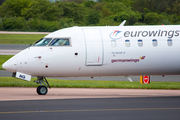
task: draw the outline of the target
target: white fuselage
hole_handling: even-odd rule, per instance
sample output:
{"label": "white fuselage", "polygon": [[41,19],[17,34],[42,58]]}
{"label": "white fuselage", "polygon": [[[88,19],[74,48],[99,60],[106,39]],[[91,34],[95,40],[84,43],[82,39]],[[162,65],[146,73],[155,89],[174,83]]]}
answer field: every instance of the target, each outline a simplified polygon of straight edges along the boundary
{"label": "white fuselage", "polygon": [[62,38],[69,39],[69,45],[65,46],[48,46],[31,46],[16,55],[4,64],[3,67],[8,70],[14,72],[21,72],[33,76],[42,76],[46,77],[55,76],[63,77],[100,76],[118,76],[141,75],[173,75],[180,74],[180,26],[176,25],[171,25],[167,26],[134,26],[92,27],[76,27],[68,28],[56,31],[44,37],[47,38]]}

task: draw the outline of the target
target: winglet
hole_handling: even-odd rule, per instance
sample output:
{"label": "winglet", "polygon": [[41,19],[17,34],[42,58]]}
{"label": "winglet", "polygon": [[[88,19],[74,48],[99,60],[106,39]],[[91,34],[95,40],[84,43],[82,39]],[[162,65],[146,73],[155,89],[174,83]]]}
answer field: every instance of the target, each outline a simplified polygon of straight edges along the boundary
{"label": "winglet", "polygon": [[124,26],[124,25],[126,22],[126,20],[125,20],[118,26]]}

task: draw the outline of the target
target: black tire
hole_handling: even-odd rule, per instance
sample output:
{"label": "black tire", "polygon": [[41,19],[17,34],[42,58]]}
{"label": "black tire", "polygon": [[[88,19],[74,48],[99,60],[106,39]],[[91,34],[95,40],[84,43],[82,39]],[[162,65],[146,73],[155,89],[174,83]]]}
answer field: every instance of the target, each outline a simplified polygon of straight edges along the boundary
{"label": "black tire", "polygon": [[47,87],[43,86],[38,86],[37,89],[37,93],[40,95],[46,95],[48,91]]}

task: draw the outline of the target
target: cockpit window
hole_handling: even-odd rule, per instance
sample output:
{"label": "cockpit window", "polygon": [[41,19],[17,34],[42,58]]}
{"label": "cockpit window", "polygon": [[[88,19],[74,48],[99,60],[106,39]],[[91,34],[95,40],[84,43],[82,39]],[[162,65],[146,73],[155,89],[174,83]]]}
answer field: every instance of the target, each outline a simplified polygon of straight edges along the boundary
{"label": "cockpit window", "polygon": [[44,46],[48,45],[48,43],[53,39],[51,38],[43,38],[39,40],[33,45],[36,46]]}
{"label": "cockpit window", "polygon": [[52,40],[52,42],[48,45],[53,46],[66,46],[70,45],[69,40],[70,39],[65,38],[67,39],[63,38],[56,38]]}

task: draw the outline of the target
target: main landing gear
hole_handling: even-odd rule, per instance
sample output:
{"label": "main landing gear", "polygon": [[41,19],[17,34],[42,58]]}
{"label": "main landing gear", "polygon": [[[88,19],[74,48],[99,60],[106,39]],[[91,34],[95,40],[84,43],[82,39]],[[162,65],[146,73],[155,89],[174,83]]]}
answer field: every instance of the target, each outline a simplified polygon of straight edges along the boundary
{"label": "main landing gear", "polygon": [[[37,87],[37,90],[36,90],[39,95],[46,95],[48,91],[47,87],[51,88],[48,82],[45,77],[37,77],[38,78],[37,81],[33,81],[36,82],[37,84],[40,84],[40,86]],[[42,82],[44,85],[42,85]],[[44,86],[44,85],[46,85]]]}

